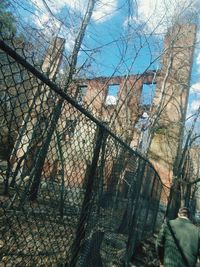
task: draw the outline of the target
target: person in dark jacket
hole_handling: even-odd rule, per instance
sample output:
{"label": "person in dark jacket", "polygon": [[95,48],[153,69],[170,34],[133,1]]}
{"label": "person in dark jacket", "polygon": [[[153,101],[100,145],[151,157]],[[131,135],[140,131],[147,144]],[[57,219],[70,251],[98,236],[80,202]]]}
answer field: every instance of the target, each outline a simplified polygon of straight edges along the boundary
{"label": "person in dark jacket", "polygon": [[[186,206],[179,209],[178,216],[175,220],[171,220],[167,223],[163,224],[159,233],[158,237],[156,241],[156,249],[161,263],[166,267],[195,267],[196,265],[197,259],[200,254],[200,233],[199,228],[192,223],[189,218],[189,210]],[[171,228],[172,231],[170,231],[170,226]],[[179,251],[182,250],[182,252]]]}

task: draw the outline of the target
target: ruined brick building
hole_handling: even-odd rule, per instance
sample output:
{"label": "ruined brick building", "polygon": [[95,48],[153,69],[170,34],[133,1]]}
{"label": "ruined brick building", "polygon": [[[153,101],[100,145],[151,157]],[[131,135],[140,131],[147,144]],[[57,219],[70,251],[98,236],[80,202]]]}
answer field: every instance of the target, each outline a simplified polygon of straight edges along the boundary
{"label": "ruined brick building", "polygon": [[[85,106],[90,108],[94,114],[104,122],[135,149],[137,149],[142,152],[148,153],[148,157],[153,164],[165,184],[171,186],[173,169],[175,161],[177,160],[182,142],[188,99],[190,84],[190,78],[196,31],[195,25],[177,25],[169,30],[165,38],[163,53],[161,61],[161,68],[158,72],[153,71],[149,71],[140,75],[133,75],[107,78],[103,77],[79,81],[73,88],[73,94],[79,102]],[[155,95],[151,102],[146,106],[142,101],[142,96],[143,86],[152,84],[156,84]],[[144,138],[144,132],[149,128],[151,132],[147,133],[150,139],[145,145],[141,150],[141,134]],[[144,123],[138,127],[136,126],[142,117]],[[115,90],[115,95],[110,94],[111,90]],[[146,121],[144,115],[148,114]]]}
{"label": "ruined brick building", "polygon": [[[183,134],[189,91],[189,85],[195,39],[196,29],[195,25],[177,25],[169,31],[165,38],[160,70],[156,71],[152,70],[141,74],[116,77],[102,77],[90,79],[75,80],[70,86],[67,91],[80,104],[86,108],[133,148],[145,154],[152,163],[165,184],[169,186],[172,181],[173,170],[174,164],[177,159],[182,142]],[[87,166],[91,161],[92,153],[91,140],[95,140],[95,130],[88,132],[87,124],[92,124],[86,118],[82,118],[75,109],[66,103],[62,106],[60,102],[60,117],[58,121],[57,129],[51,142],[49,152],[43,168],[45,177],[53,176],[54,178],[59,172],[59,168],[56,144],[59,136],[61,144],[65,144],[65,150],[63,156],[65,159],[65,172],[77,179],[77,183],[80,184],[84,181],[85,174],[87,170]],[[57,99],[54,93],[49,91],[47,87],[35,84],[37,86],[30,86],[36,108],[29,116],[29,121],[24,117],[21,126],[26,125],[26,130],[22,137],[18,138],[14,146],[14,155],[18,158],[23,157],[31,144],[36,150],[32,150],[29,154],[38,149],[36,148],[41,146],[41,140],[36,140],[35,144],[31,143],[33,132],[36,132],[38,137],[44,131],[50,115],[50,111],[55,108]],[[59,37],[54,44],[48,51],[42,67],[43,71],[48,74],[50,79],[54,78],[60,61],[62,52],[64,48],[64,41]],[[146,103],[142,101],[144,87],[150,85],[155,85],[155,93],[150,102]],[[78,142],[79,146],[74,146],[77,151],[73,155],[73,151],[67,149],[68,144]],[[29,165],[33,164],[32,157],[30,154]],[[41,128],[37,131],[37,124]],[[39,91],[40,96],[36,97]],[[28,105],[31,106],[31,100]]]}

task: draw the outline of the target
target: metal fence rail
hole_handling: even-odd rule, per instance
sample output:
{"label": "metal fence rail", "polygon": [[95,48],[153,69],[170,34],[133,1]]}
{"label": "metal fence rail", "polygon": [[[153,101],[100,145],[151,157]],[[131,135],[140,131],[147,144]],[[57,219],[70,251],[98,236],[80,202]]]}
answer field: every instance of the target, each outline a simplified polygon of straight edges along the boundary
{"label": "metal fence rail", "polygon": [[[164,207],[167,196],[159,177],[150,163],[122,141],[60,88],[53,82],[56,72],[53,64],[39,68],[37,58],[28,55],[27,48],[16,40],[12,39],[7,40],[1,36],[0,45],[0,97],[1,101],[0,112],[0,215],[0,264],[4,266],[112,266],[122,266],[128,263],[138,242],[153,232],[158,220],[162,220],[163,214],[158,214],[161,196]],[[53,62],[60,59],[54,57]]]}

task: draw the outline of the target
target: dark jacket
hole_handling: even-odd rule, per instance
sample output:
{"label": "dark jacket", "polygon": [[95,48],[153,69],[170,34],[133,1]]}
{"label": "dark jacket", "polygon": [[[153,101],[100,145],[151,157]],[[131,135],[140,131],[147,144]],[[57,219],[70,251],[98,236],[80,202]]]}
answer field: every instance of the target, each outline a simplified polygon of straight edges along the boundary
{"label": "dark jacket", "polygon": [[[169,222],[175,235],[179,242],[181,248],[191,267],[195,267],[196,265],[197,258],[199,255],[200,238],[200,234],[199,230],[190,220],[183,218],[178,218]],[[163,263],[164,258],[164,267],[182,267],[186,266],[178,249],[176,245],[169,229],[166,223],[163,224],[156,241],[156,248],[161,262]]]}

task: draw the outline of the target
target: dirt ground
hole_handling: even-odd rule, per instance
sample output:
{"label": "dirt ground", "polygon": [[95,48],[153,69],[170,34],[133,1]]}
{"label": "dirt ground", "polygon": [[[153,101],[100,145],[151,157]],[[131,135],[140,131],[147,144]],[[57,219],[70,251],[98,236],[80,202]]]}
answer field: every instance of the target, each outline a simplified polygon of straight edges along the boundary
{"label": "dirt ground", "polygon": [[155,246],[156,235],[153,235],[153,236],[142,242],[140,244],[136,249],[133,257],[131,263],[132,263],[131,267],[159,267],[159,261],[156,253]]}

